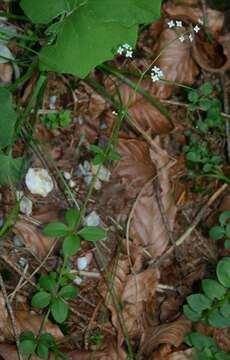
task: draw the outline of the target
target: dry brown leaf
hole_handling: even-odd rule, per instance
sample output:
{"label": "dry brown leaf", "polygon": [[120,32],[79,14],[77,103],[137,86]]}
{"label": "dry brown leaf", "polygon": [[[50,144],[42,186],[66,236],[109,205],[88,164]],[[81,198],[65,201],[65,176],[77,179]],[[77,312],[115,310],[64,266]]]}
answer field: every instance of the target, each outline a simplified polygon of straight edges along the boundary
{"label": "dry brown leaf", "polygon": [[166,345],[162,345],[159,351],[154,352],[153,356],[150,357],[149,360],[195,360],[194,358],[193,351],[192,349],[188,349],[183,351],[178,351],[172,352],[171,350],[171,346]]}
{"label": "dry brown leaf", "polygon": [[[165,224],[163,220],[156,194],[156,187],[150,180],[144,187],[138,196],[133,213],[132,223],[130,229],[130,235],[133,241],[136,246],[140,245],[147,250],[150,255],[154,257],[160,256],[168,245],[169,240]],[[169,226],[172,232],[174,224],[177,209],[176,208],[172,193],[171,183],[170,183],[168,166],[169,160],[167,153],[162,148],[161,151],[150,151],[151,157],[158,171],[158,182],[160,186],[160,190],[158,196],[161,198],[161,202],[164,209],[165,216],[167,217]]]}
{"label": "dry brown leaf", "polygon": [[181,318],[174,322],[157,326],[154,328],[150,328],[144,335],[142,339],[141,349],[141,353],[146,355],[146,356],[151,354],[153,350],[157,348],[161,344],[169,344],[177,348],[183,341],[186,333],[191,330],[191,322],[183,317]]}
{"label": "dry brown leaf", "polygon": [[[14,310],[14,315],[17,329],[19,334],[24,331],[29,330],[36,334],[38,333],[42,320],[42,316],[36,314],[31,312],[19,310]],[[0,311],[1,315],[0,322],[0,327],[1,341],[5,340],[10,341],[14,340],[14,337],[12,329],[12,325],[7,312],[5,305],[5,301],[3,297],[2,293],[0,293]],[[44,327],[44,331],[48,332],[53,335],[56,340],[59,340],[63,338],[63,335],[58,326],[48,321]]]}
{"label": "dry brown leaf", "polygon": [[6,63],[4,64],[0,64],[0,81],[4,82],[5,83],[10,83],[12,79],[13,73],[13,69],[11,65]]}
{"label": "dry brown leaf", "polygon": [[135,197],[140,190],[146,183],[150,179],[152,178],[155,173],[155,168],[151,160],[148,147],[146,143],[140,140],[132,139],[120,139],[116,150],[123,158],[118,162],[113,171],[113,175],[124,178],[125,182],[127,183],[127,187],[132,197]]}
{"label": "dry brown leaf", "polygon": [[[186,21],[196,23],[203,17],[203,10],[199,7],[192,7],[190,6],[191,4],[178,5],[174,4],[170,1],[168,1],[168,2],[164,4],[164,13],[171,18],[180,19],[186,22]],[[213,35],[215,35],[221,31],[223,27],[224,23],[224,13],[219,11],[208,8],[207,7],[206,15],[206,19],[209,33]]]}
{"label": "dry brown leaf", "polygon": [[14,233],[20,236],[24,241],[25,245],[29,250],[32,253],[41,258],[42,258],[47,255],[48,252],[54,243],[56,239],[48,237],[42,234],[42,231],[37,226],[32,224],[24,219],[22,220],[17,220],[15,224],[12,229]]}
{"label": "dry brown leaf", "polygon": [[[160,35],[156,45],[154,47],[154,53],[157,55],[161,54],[159,58],[155,64],[162,70],[164,75],[164,79],[178,83],[193,84],[197,75],[198,75],[199,71],[191,55],[191,43],[186,41],[182,42],[177,39],[177,35],[175,31],[167,28],[162,31]],[[158,96],[163,97],[162,95],[168,90],[168,98],[174,90],[174,86],[165,85],[161,83],[158,83]]]}

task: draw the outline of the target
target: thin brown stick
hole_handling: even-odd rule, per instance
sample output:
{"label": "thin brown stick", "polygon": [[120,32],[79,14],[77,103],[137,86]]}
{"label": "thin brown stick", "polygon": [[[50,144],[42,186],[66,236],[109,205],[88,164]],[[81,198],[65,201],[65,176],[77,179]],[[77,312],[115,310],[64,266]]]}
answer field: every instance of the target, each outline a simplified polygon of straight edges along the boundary
{"label": "thin brown stick", "polygon": [[23,358],[20,353],[19,348],[20,343],[19,342],[19,336],[16,324],[16,322],[11,304],[9,300],[5,286],[4,281],[0,272],[0,284],[2,291],[3,296],[5,301],[6,307],[8,312],[12,327],[13,333],[15,338],[16,346],[18,354],[18,358],[21,360],[23,360]]}

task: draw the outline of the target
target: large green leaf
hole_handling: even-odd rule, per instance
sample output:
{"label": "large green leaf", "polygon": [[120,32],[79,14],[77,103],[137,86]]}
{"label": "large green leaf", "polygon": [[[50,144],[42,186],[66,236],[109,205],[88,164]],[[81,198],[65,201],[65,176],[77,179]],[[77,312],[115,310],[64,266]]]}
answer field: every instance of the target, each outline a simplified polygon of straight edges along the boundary
{"label": "large green leaf", "polygon": [[0,179],[0,185],[4,185],[17,182],[20,178],[21,172],[22,162],[22,158],[17,158],[13,159],[9,154],[8,156],[0,153],[0,162],[1,166]]}
{"label": "large green leaf", "polygon": [[50,22],[52,19],[65,12],[68,12],[72,10],[74,6],[78,4],[80,0],[38,0],[21,0],[20,4],[22,8],[27,15],[31,20],[34,23],[42,24],[46,24]]}
{"label": "large green leaf", "polygon": [[[89,73],[91,69],[105,61],[113,58],[118,46],[125,43],[135,46],[137,35],[138,25],[142,23],[149,23],[160,18],[161,0],[156,0],[152,1],[146,0],[86,0],[82,3],[83,0],[68,0],[68,6],[73,9],[63,20],[53,25],[49,28],[49,32],[57,35],[55,44],[43,48],[40,54],[40,64],[42,69],[74,74],[83,78]],[[50,1],[44,0],[37,2],[37,0],[22,0],[21,4],[26,14],[30,17],[32,21],[38,23],[40,18],[40,22],[45,23],[50,19],[66,11],[67,6],[64,0],[58,0],[53,8],[50,9],[50,3],[56,2],[54,0]],[[37,12],[43,13],[39,16]],[[81,4],[81,6],[75,6]]]}
{"label": "large green leaf", "polygon": [[12,98],[11,93],[7,89],[0,87],[0,107],[1,111],[0,124],[0,148],[6,147],[7,146],[11,144],[14,130],[14,126],[16,121],[16,115],[13,109]]}

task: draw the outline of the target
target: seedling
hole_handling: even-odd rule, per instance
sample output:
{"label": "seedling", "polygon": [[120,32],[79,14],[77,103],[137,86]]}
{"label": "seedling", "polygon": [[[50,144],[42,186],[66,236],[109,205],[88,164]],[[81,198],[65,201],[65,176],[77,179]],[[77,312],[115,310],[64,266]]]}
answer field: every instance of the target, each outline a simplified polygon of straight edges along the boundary
{"label": "seedling", "polygon": [[99,165],[103,163],[107,160],[116,161],[121,159],[121,156],[117,153],[113,151],[112,147],[109,148],[109,152],[108,149],[106,154],[106,148],[102,148],[96,145],[90,145],[90,149],[95,155],[94,159],[92,161],[93,165]]}
{"label": "seedling", "polygon": [[45,115],[42,115],[41,118],[42,123],[48,128],[51,129],[64,128],[68,128],[71,122],[71,115],[70,111],[66,110],[64,111],[59,112],[61,113],[52,112]]}
{"label": "seedling", "polygon": [[[199,116],[196,126],[200,131],[206,132],[211,129],[217,129],[224,130],[224,120],[221,114],[221,102],[217,98],[213,97],[213,87],[210,82],[206,82],[197,90],[193,90],[188,93],[189,109],[190,112],[198,112]],[[202,110],[202,115],[201,113]]]}
{"label": "seedling", "polygon": [[230,249],[230,225],[229,221],[230,217],[230,211],[226,211],[222,213],[221,213],[219,217],[219,225],[217,226],[212,227],[209,232],[209,237],[214,240],[216,240],[225,239],[224,244],[224,245],[226,249]]}

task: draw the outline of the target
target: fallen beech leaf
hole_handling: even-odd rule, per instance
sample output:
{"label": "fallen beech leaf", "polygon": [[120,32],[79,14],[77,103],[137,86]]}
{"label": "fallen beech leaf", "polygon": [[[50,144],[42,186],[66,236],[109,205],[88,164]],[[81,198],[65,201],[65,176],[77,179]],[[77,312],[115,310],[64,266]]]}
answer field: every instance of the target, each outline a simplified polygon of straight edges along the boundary
{"label": "fallen beech leaf", "polygon": [[[14,315],[17,329],[19,334],[24,331],[29,330],[36,334],[38,333],[42,320],[42,316],[26,311],[14,310]],[[5,306],[5,302],[1,292],[0,295],[0,310],[1,314],[0,325],[1,341],[5,340],[10,341],[14,340],[14,337],[12,329],[12,325],[10,320],[8,316],[8,313]],[[63,338],[63,335],[58,326],[48,321],[44,327],[44,331],[48,332],[53,335],[56,340],[59,340]]]}
{"label": "fallen beech leaf", "polygon": [[[153,185],[152,181],[149,181],[144,187],[137,198],[133,214],[132,223],[130,229],[130,235],[133,241],[136,246],[140,245],[144,247],[152,257],[156,257],[161,255],[167,246],[169,241],[164,222],[163,221],[156,194],[156,186]],[[164,208],[164,212],[167,217],[171,231],[172,231],[174,224],[177,209],[172,195],[172,190],[169,178],[169,171],[167,167],[169,160],[167,153],[162,149],[155,151],[150,151],[151,158],[156,166],[158,173],[158,182],[160,185],[160,189],[158,196],[160,196],[162,204]]]}
{"label": "fallen beech leaf", "polygon": [[189,349],[182,351],[178,351],[172,352],[171,350],[171,346],[167,345],[163,345],[158,351],[154,352],[153,356],[150,357],[149,360],[195,360],[194,358],[193,349]]}
{"label": "fallen beech leaf", "polygon": [[[155,64],[162,70],[164,75],[164,79],[178,83],[193,84],[197,75],[198,75],[199,71],[194,61],[191,56],[191,43],[186,41],[184,42],[180,42],[175,31],[167,28],[162,31],[154,49],[154,53],[157,55],[161,54],[159,58]],[[167,90],[164,88],[168,88],[169,94],[171,95],[174,87],[159,83],[158,88],[159,86],[158,93],[161,98],[161,92],[163,93]]]}
{"label": "fallen beech leaf", "polygon": [[[203,11],[201,7],[191,7],[189,2],[191,1],[187,0],[189,4],[185,4],[185,0],[184,3],[179,5],[173,4],[170,0],[164,4],[164,13],[171,18],[180,19],[185,22],[187,21],[192,22],[197,24],[199,20],[203,17]],[[207,8],[206,15],[206,19],[209,33],[215,35],[221,31],[223,27],[224,23],[224,13],[213,9]]]}
{"label": "fallen beech leaf", "polygon": [[193,349],[189,349],[182,351],[174,352],[168,356],[167,360],[193,360],[194,358],[193,353]]}
{"label": "fallen beech leaf", "polygon": [[122,157],[120,161],[118,161],[113,171],[113,176],[123,177],[127,184],[127,188],[132,197],[135,197],[140,190],[146,183],[150,179],[152,178],[155,173],[155,168],[151,160],[149,153],[149,149],[147,145],[144,141],[133,139],[120,139],[116,150]]}
{"label": "fallen beech leaf", "polygon": [[144,335],[142,339],[141,349],[141,353],[146,355],[146,356],[151,354],[153,350],[157,348],[161,344],[169,344],[177,348],[183,341],[186,333],[191,330],[191,322],[183,317],[179,319],[171,323],[156,326],[155,328],[150,328]]}
{"label": "fallen beech leaf", "polygon": [[23,219],[24,220],[17,220],[15,224],[12,229],[15,234],[20,236],[24,241],[25,245],[32,253],[41,258],[47,255],[48,252],[55,240],[56,239],[48,237],[44,235],[43,236],[41,229],[27,221]]}
{"label": "fallen beech leaf", "polygon": [[[194,58],[200,67],[210,72],[215,73],[222,73],[230,69],[230,33],[225,34],[225,35],[217,37],[216,42],[217,40],[217,44],[209,44],[208,45],[214,53],[213,59],[214,57],[214,64],[210,62],[210,57],[208,52],[207,54],[203,51],[203,48],[200,49],[198,46],[198,43],[194,42],[193,49],[193,54]],[[216,57],[219,59],[223,59],[220,66],[216,66],[216,60],[215,62]],[[223,56],[221,53],[219,47],[221,46],[223,50]],[[216,45],[215,48],[212,47]]]}

